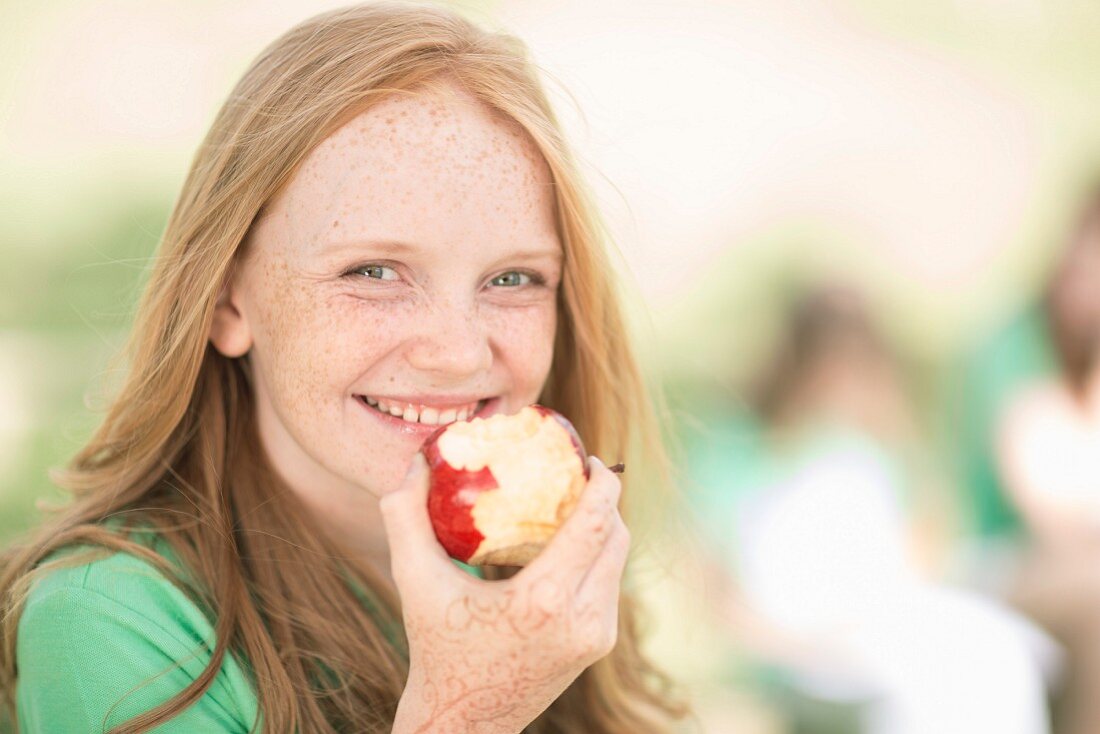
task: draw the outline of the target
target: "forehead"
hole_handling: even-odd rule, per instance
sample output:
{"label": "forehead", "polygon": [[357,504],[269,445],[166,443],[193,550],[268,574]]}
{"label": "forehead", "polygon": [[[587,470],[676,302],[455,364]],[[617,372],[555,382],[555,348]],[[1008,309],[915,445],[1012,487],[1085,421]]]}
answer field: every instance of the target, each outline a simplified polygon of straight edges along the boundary
{"label": "forehead", "polygon": [[556,242],[552,182],[548,167],[529,135],[517,124],[456,87],[448,85],[414,92],[391,94],[345,124],[310,153],[272,208],[272,215],[282,215],[284,228],[296,243],[318,250],[327,242],[384,239],[455,248],[474,242],[484,245],[531,244],[531,239]]}

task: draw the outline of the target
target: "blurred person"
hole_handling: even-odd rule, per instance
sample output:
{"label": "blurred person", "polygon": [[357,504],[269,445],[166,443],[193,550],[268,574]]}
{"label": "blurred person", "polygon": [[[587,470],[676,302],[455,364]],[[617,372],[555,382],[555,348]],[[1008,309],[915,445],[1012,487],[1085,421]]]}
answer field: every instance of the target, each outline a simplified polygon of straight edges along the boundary
{"label": "blurred person", "polygon": [[[662,449],[614,293],[611,267],[590,207],[532,65],[518,40],[482,30],[445,8],[383,3],[331,11],[303,22],[266,48],[232,91],[198,152],[167,227],[134,323],[128,375],[98,431],[57,478],[75,496],[71,505],[5,556],[0,571],[0,680],[24,732],[467,732],[660,732],[685,715],[659,671],[641,654],[631,595],[620,588],[630,540],[620,509],[620,479],[595,458],[577,509],[542,554],[524,569],[463,570],[449,559],[433,535],[425,504],[429,477],[419,447],[436,424],[514,412],[537,400],[572,418],[590,450],[627,461],[635,478],[662,471]],[[366,400],[369,395],[404,409],[384,414]]]}
{"label": "blurred person", "polygon": [[919,521],[926,504],[934,516],[943,516],[946,502],[931,500],[919,457],[919,434],[897,362],[854,292],[836,287],[819,289],[802,297],[793,309],[776,354],[761,373],[750,422],[741,421],[741,450],[721,458],[715,449],[697,480],[709,494],[726,493],[722,512],[703,508],[712,535],[725,535],[723,552],[733,576],[729,612],[735,633],[750,652],[790,669],[799,687],[816,697],[846,703],[862,710],[858,731],[879,734],[968,734],[975,732],[1038,734],[1048,731],[1041,667],[1035,653],[1054,654],[1047,640],[1024,620],[995,603],[938,585],[931,559],[950,531]]}
{"label": "blurred person", "polygon": [[1010,599],[1063,642],[1069,651],[1069,674],[1057,716],[1058,730],[1067,734],[1089,734],[1100,729],[1100,604],[1100,193],[1098,189],[1081,215],[1067,246],[1050,278],[1042,302],[1045,327],[1058,368],[1052,374],[1021,383],[1004,401],[991,437],[995,450],[995,465],[1009,502],[1023,519],[1027,534],[1024,559],[1012,583]]}

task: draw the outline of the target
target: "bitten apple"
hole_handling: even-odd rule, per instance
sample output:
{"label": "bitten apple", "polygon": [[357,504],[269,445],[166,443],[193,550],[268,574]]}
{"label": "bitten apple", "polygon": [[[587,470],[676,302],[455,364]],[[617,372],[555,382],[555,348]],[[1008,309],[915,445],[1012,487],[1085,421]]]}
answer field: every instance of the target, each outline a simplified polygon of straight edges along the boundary
{"label": "bitten apple", "polygon": [[530,405],[513,415],[501,414],[452,423],[432,434],[421,447],[430,469],[429,514],[437,538],[451,556],[470,565],[527,565],[541,550],[572,511],[588,479],[587,455],[573,425],[560,413],[540,405]]}

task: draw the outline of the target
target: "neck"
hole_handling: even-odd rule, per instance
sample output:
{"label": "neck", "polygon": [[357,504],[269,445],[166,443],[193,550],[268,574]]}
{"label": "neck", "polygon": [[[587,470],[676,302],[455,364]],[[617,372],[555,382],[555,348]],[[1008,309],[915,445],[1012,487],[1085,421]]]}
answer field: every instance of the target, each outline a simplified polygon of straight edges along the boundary
{"label": "neck", "polygon": [[258,406],[258,434],[270,467],[315,517],[321,528],[343,547],[349,555],[369,564],[385,579],[391,580],[389,548],[381,515],[378,497],[338,475],[320,468],[287,433],[269,405],[262,402]]}
{"label": "neck", "polygon": [[299,495],[310,511],[315,514],[323,528],[330,531],[335,539],[353,556],[368,563],[381,575],[392,582],[389,547],[380,511],[378,498],[361,489],[343,486],[316,493],[303,493]]}

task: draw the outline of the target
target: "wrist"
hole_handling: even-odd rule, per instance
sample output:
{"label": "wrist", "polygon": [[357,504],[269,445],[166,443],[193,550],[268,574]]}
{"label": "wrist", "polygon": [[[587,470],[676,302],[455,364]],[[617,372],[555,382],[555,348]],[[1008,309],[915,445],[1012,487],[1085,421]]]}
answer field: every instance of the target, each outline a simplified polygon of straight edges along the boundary
{"label": "wrist", "polygon": [[399,702],[391,734],[520,734],[525,725],[499,721],[489,721],[468,716],[459,700],[450,703],[431,701],[423,695],[424,690],[409,684],[403,693]]}
{"label": "wrist", "polygon": [[398,712],[390,734],[520,734],[522,728],[496,726],[486,721],[474,722],[462,716],[461,712],[455,710],[439,713],[399,706]]}

